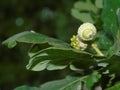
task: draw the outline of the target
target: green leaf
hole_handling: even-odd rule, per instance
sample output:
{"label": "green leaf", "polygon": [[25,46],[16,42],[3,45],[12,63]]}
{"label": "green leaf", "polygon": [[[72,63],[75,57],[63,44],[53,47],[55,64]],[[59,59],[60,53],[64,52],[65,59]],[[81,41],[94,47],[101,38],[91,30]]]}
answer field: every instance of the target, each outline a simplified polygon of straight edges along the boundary
{"label": "green leaf", "polygon": [[45,83],[46,84],[41,85],[39,90],[49,90],[47,89],[52,90],[81,90],[82,87],[81,83],[82,85],[80,78],[76,77],[73,77],[70,76],[66,77],[66,78],[61,80],[57,80]]}
{"label": "green leaf", "polygon": [[109,88],[105,89],[106,90],[120,90],[120,82],[117,83],[113,86]]}
{"label": "green leaf", "polygon": [[85,79],[85,85],[87,88],[91,88],[97,81],[98,83],[98,81],[101,77],[101,75],[97,72],[96,71],[94,72]]}
{"label": "green leaf", "polygon": [[92,64],[96,63],[93,57],[90,56],[93,56],[89,53],[82,51],[83,52],[79,51],[75,51],[74,49],[63,48],[65,49],[61,48],[52,47],[48,48],[47,48],[40,51],[33,55],[35,56],[31,57],[31,58],[28,65],[27,64],[27,69],[33,70],[36,71],[40,71],[45,69],[50,70],[54,70],[63,69],[67,67],[68,65],[72,64],[76,66],[76,68],[85,69],[89,68],[89,66],[94,65]]}
{"label": "green leaf", "polygon": [[22,86],[20,86],[14,89],[15,90],[40,90],[40,89],[36,87],[32,87],[24,85]]}
{"label": "green leaf", "polygon": [[57,47],[70,48],[69,44],[66,43],[60,40],[55,39],[41,34],[33,32],[25,31],[26,32],[19,33],[9,38],[2,43],[7,46],[9,47],[7,48],[12,48],[16,46],[17,42],[31,43],[34,44],[41,44],[48,43],[50,45]]}
{"label": "green leaf", "polygon": [[72,16],[79,20],[83,22],[88,22],[95,23],[94,19],[92,17],[90,12],[95,13],[95,15],[98,11],[98,8],[90,1],[92,0],[86,0],[86,2],[80,1],[76,2],[74,5],[74,7],[71,11]]}
{"label": "green leaf", "polygon": [[119,24],[119,18],[120,14],[119,16],[120,12],[119,10],[120,4],[120,0],[115,0],[117,1],[111,0],[104,0],[104,6],[103,10],[102,17],[104,24],[104,30],[107,35],[110,40],[111,38],[111,41],[115,41],[114,42],[113,46],[109,48],[108,55],[110,58],[113,54],[114,56],[114,54],[119,56],[120,55],[119,50],[120,52],[120,33],[119,29],[120,31]]}
{"label": "green leaf", "polygon": [[102,17],[104,24],[104,30],[107,34],[113,38],[116,38],[119,28],[118,30],[117,17],[116,13],[117,11],[117,10],[120,6],[120,0],[103,0],[104,2],[104,6],[103,10]]}

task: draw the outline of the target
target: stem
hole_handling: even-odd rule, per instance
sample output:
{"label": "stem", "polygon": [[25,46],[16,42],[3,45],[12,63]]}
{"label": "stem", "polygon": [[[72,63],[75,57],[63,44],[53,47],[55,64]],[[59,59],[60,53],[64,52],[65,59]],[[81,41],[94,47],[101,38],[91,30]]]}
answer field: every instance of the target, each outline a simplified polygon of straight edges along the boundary
{"label": "stem", "polygon": [[97,44],[93,44],[91,45],[93,49],[97,52],[97,55],[101,56],[105,56],[104,55],[99,49],[97,46]]}

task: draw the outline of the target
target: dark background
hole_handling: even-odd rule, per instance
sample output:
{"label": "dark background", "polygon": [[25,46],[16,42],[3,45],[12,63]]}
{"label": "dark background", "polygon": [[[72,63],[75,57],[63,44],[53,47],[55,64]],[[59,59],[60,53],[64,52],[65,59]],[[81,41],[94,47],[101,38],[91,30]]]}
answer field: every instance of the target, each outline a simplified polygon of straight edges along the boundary
{"label": "dark background", "polygon": [[78,0],[0,0],[0,90],[11,90],[16,87],[24,84],[32,86],[37,86],[44,82],[52,80],[61,78],[68,73],[69,73],[69,70],[55,71],[49,71],[35,72],[26,70],[26,66],[28,62],[29,58],[27,54],[27,52],[30,46],[29,44],[18,44],[15,48],[11,49],[9,49],[6,47],[2,45],[2,41],[15,34],[24,31],[28,31],[33,30],[40,33],[56,38],[69,42],[71,40],[69,40],[72,35],[76,33],[77,29],[81,22],[73,18],[70,13],[74,3],[74,2]]}

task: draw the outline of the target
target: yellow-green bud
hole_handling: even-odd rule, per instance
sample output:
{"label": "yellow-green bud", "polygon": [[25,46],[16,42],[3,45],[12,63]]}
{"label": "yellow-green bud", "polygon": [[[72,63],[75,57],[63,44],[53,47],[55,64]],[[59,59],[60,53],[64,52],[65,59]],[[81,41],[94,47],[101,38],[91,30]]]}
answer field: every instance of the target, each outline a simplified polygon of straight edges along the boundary
{"label": "yellow-green bud", "polygon": [[76,49],[79,50],[85,50],[87,48],[87,44],[84,43],[79,40],[77,36],[73,35],[73,37],[71,39],[71,46]]}

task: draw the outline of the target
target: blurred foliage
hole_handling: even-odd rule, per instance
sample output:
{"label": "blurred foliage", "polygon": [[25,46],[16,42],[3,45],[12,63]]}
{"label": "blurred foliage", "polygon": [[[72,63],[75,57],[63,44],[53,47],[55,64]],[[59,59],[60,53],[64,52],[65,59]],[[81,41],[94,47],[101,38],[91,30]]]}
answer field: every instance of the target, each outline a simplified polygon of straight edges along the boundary
{"label": "blurred foliage", "polygon": [[94,24],[101,21],[98,20],[101,18],[101,13],[100,15],[101,11],[102,7],[103,9],[103,0],[89,0],[81,1],[81,0],[76,2],[75,1],[74,6],[71,11],[72,16],[79,20],[83,22],[87,22],[94,23]]}

